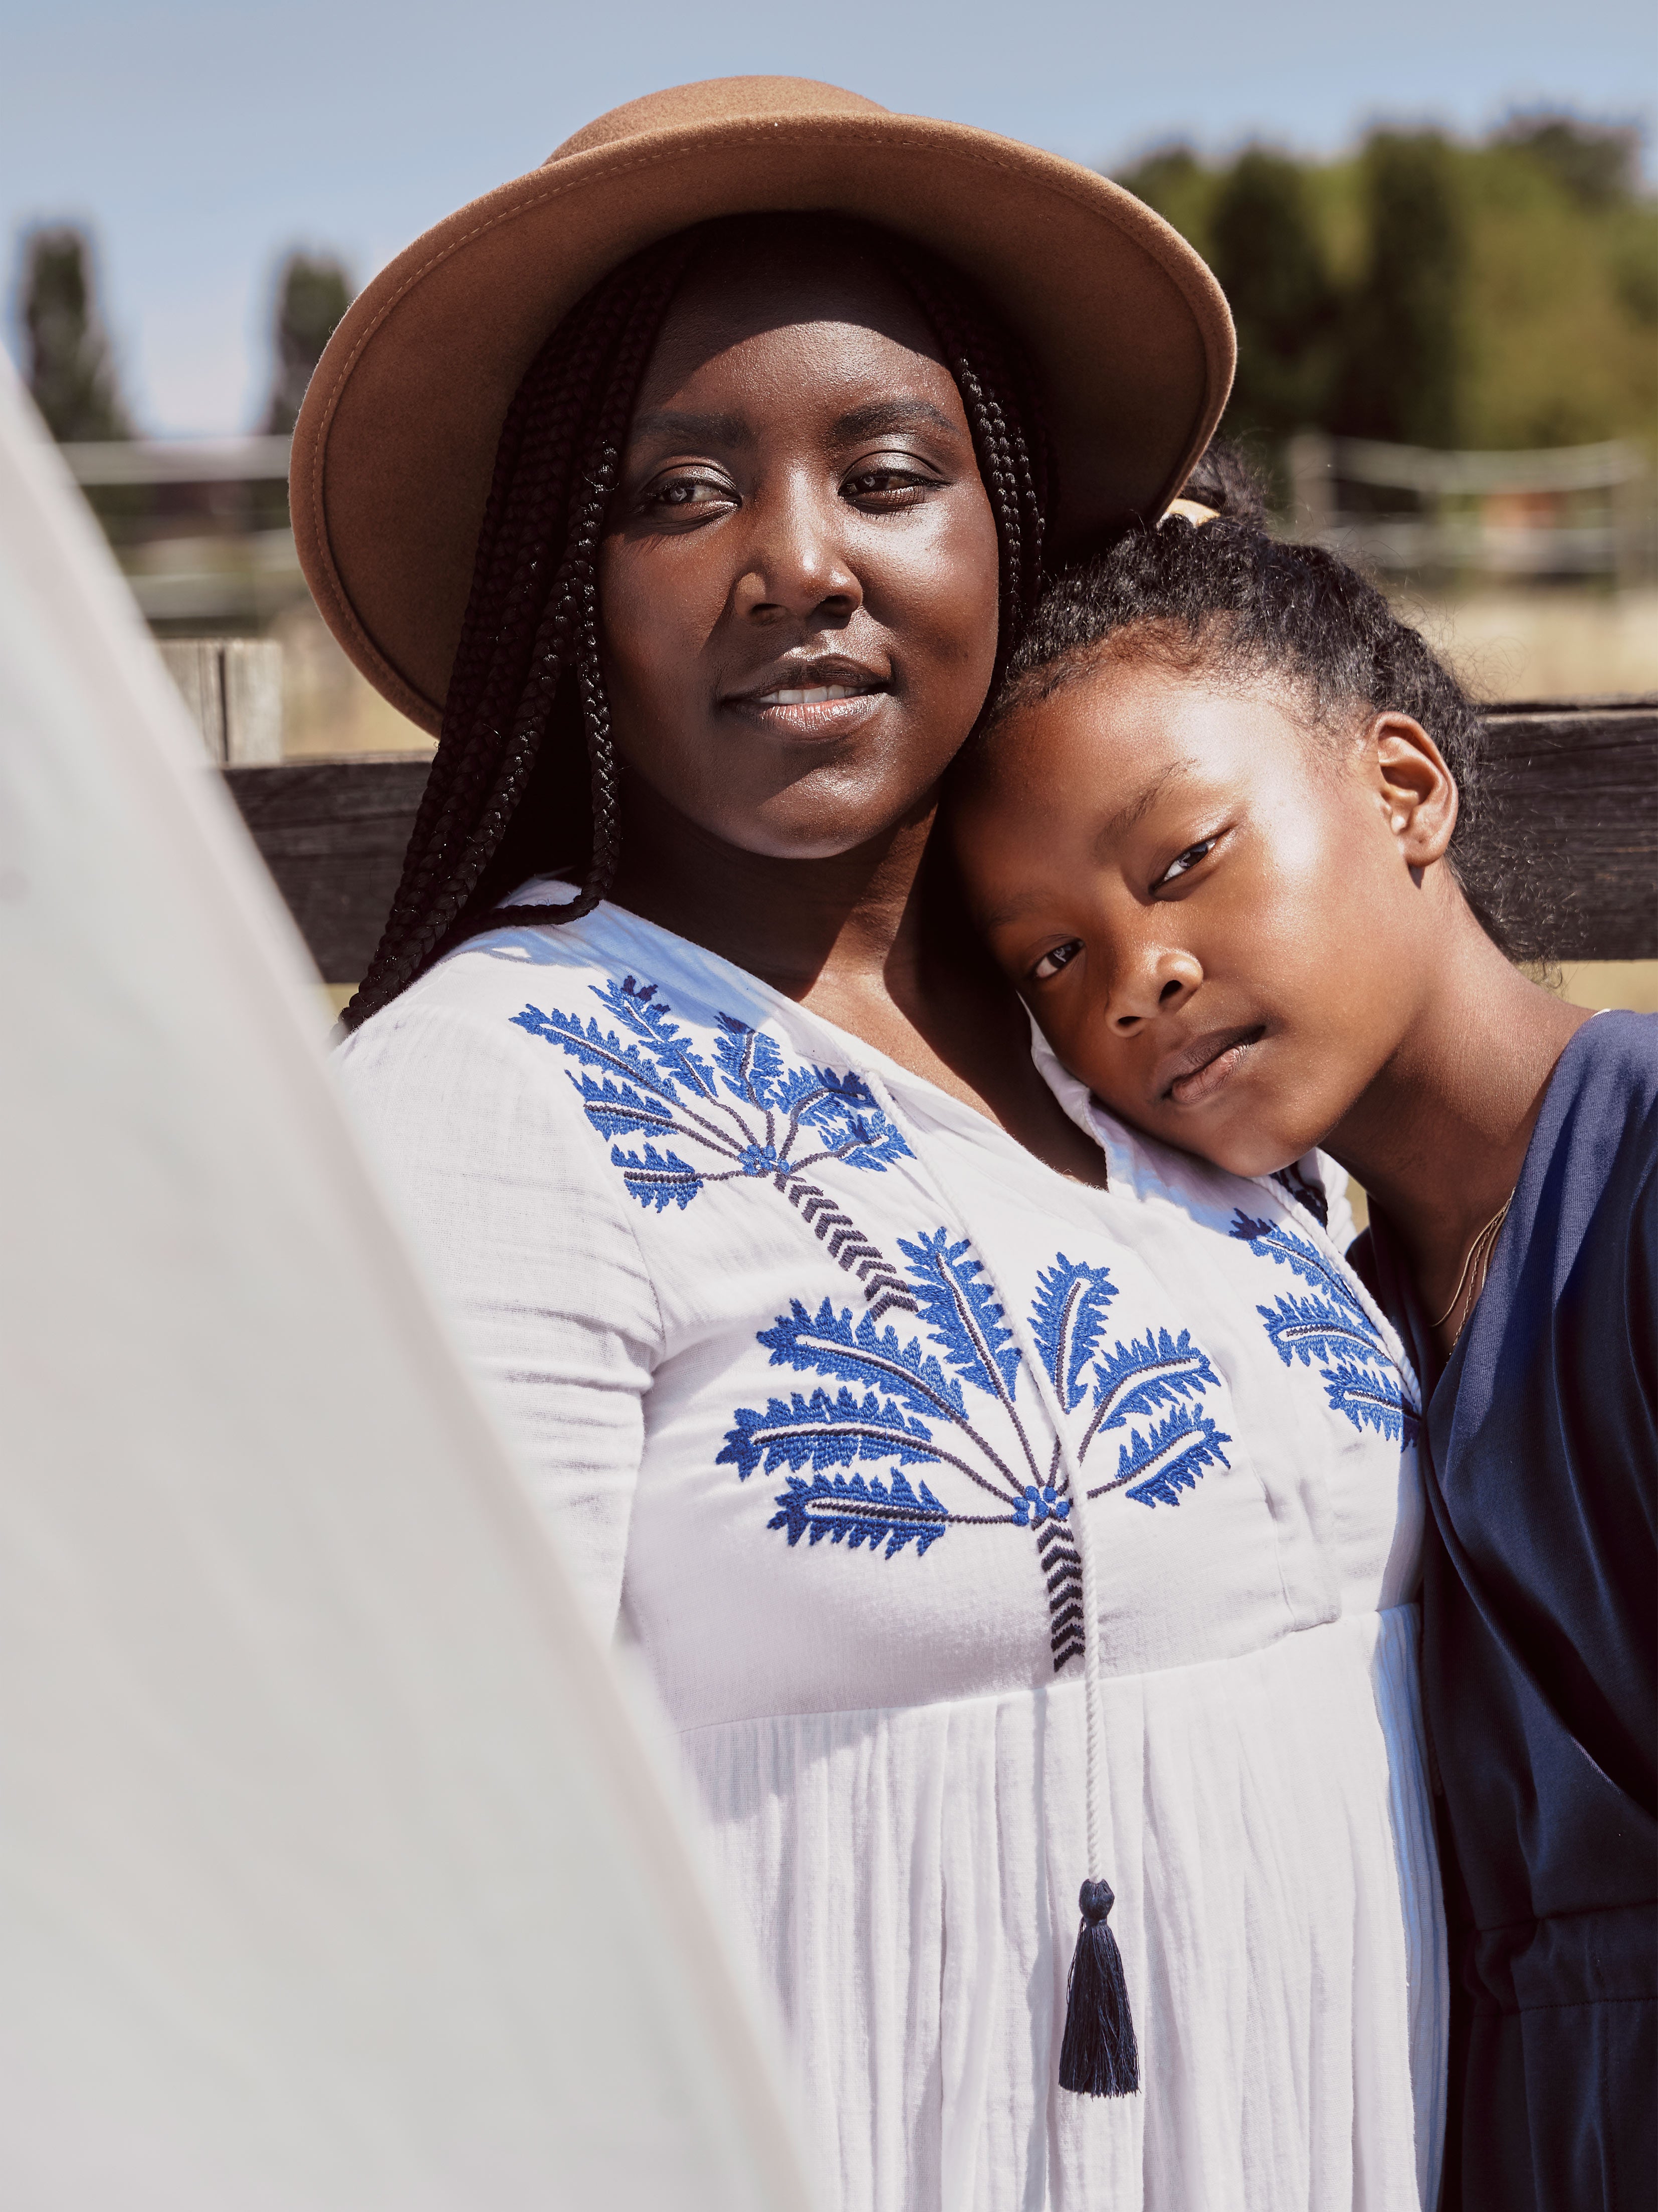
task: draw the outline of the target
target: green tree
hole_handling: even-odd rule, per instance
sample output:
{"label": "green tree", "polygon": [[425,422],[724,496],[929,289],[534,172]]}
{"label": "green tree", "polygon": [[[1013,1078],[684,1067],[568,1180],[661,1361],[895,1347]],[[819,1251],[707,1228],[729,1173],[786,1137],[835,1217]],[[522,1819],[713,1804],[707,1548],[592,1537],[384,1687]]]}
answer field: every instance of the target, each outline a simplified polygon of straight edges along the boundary
{"label": "green tree", "polygon": [[1276,443],[1300,428],[1324,422],[1329,408],[1338,302],[1307,198],[1302,167],[1283,156],[1259,148],[1244,152],[1224,180],[1211,215],[1211,262],[1232,308],[1238,337],[1238,368],[1225,426],[1230,434],[1256,432]]}
{"label": "green tree", "polygon": [[1147,204],[1206,256],[1209,250],[1208,216],[1216,193],[1216,174],[1203,166],[1191,147],[1177,143],[1154,150],[1129,168],[1117,173],[1114,180]]}
{"label": "green tree", "polygon": [[291,434],[307,386],[322,353],[352,298],[352,288],[339,262],[297,252],[289,255],[278,277],[273,337],[276,361],[272,390],[265,419],[266,431],[279,434]]}
{"label": "green tree", "polygon": [[1348,434],[1444,448],[1457,444],[1463,417],[1463,313],[1468,261],[1464,213],[1452,151],[1440,135],[1377,132],[1366,142],[1360,163],[1365,246],[1362,274],[1346,304],[1333,427]]}
{"label": "green tree", "polygon": [[1542,168],[1580,205],[1598,210],[1632,200],[1637,190],[1640,133],[1635,126],[1589,124],[1570,114],[1544,110],[1515,114],[1493,136],[1493,144],[1518,150]]}
{"label": "green tree", "polygon": [[33,398],[54,438],[62,442],[129,438],[132,427],[120,397],[113,362],[95,304],[89,241],[83,232],[69,225],[39,229],[27,240],[22,284],[22,318],[27,352],[27,383]]}

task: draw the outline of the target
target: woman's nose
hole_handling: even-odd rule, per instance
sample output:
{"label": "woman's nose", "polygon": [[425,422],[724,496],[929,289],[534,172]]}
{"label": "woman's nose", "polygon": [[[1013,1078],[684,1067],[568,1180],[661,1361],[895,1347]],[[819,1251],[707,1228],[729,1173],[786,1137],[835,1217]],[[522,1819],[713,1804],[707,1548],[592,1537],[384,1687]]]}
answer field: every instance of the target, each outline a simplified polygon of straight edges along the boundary
{"label": "woman's nose", "polygon": [[1120,1035],[1129,1035],[1156,1014],[1174,1012],[1189,999],[1202,979],[1202,969],[1194,957],[1182,951],[1164,947],[1149,951],[1121,965],[1114,975],[1107,1012],[1109,1026]]}
{"label": "woman's nose", "polygon": [[755,532],[745,565],[736,587],[737,612],[760,620],[807,617],[822,611],[842,621],[862,604],[862,586],[848,559],[841,534],[846,508],[836,493],[819,497],[811,487],[797,483],[774,500],[757,503]]}

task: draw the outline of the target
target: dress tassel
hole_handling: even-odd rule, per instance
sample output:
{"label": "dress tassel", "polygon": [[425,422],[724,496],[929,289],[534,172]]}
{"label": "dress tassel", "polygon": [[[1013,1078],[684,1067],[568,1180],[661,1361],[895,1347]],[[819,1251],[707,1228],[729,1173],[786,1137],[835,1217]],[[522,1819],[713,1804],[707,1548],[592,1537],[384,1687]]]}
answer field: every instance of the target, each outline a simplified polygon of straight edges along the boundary
{"label": "dress tassel", "polygon": [[1108,1881],[1084,1881],[1079,1896],[1082,1920],[1068,1979],[1066,2014],[1059,2074],[1060,2085],[1067,2091],[1095,2097],[1134,2094],[1139,2087],[1138,2048],[1120,1949],[1107,1922],[1115,1895]]}

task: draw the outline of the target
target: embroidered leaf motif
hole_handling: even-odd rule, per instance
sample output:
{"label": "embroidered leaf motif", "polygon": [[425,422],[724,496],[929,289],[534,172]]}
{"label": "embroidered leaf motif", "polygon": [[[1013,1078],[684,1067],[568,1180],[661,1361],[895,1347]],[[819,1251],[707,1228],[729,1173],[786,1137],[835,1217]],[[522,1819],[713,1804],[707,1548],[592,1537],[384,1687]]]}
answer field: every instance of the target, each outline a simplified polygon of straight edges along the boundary
{"label": "embroidered leaf motif", "polygon": [[1257,1308],[1266,1324],[1267,1333],[1284,1364],[1311,1364],[1315,1361],[1352,1354],[1363,1359],[1375,1356],[1375,1340],[1367,1326],[1353,1318],[1350,1310],[1338,1310],[1330,1300],[1291,1294],[1279,1297],[1272,1309]]}
{"label": "embroidered leaf motif", "polygon": [[[648,1209],[683,1208],[706,1185],[743,1178],[768,1181],[801,1210],[826,1211],[823,1191],[805,1179],[807,1170],[830,1159],[865,1172],[881,1172],[911,1150],[859,1075],[791,1062],[770,1034],[722,1012],[707,1057],[652,985],[629,976],[589,988],[619,1028],[529,1005],[510,1018],[527,1033],[558,1045],[578,1066],[570,1076],[591,1125],[603,1136],[671,1138],[695,1151],[689,1162],[677,1153],[611,1152],[630,1194]],[[838,1210],[836,1221],[819,1220],[820,1238],[843,1229],[834,1247],[841,1265],[857,1275],[868,1299],[908,1305],[896,1270]]]}
{"label": "embroidered leaf motif", "polygon": [[951,1243],[947,1229],[923,1233],[918,1243],[899,1239],[920,1315],[949,1363],[977,1389],[1012,1404],[1021,1358],[1001,1309],[966,1237]]}
{"label": "embroidered leaf motif", "polygon": [[806,1398],[794,1392],[787,1403],[771,1397],[763,1413],[741,1408],[715,1464],[733,1464],[744,1481],[759,1468],[769,1474],[780,1468],[845,1466],[858,1461],[895,1459],[904,1464],[935,1458],[926,1428],[892,1403],[868,1391],[860,1398],[844,1387],[832,1398],[821,1388]]}
{"label": "embroidered leaf motif", "polygon": [[1365,1331],[1374,1334],[1368,1315],[1340,1269],[1315,1246],[1279,1223],[1251,1218],[1237,1208],[1230,1233],[1236,1238],[1246,1243],[1256,1255],[1290,1267],[1292,1271],[1357,1316]]}
{"label": "embroidered leaf motif", "polygon": [[586,1073],[576,1080],[589,1122],[603,1135],[610,1137],[644,1133],[667,1133],[675,1127],[672,1108],[658,1098],[643,1097],[634,1085],[619,1084],[608,1076],[602,1082]]}
{"label": "embroidered leaf motif", "polygon": [[1038,1279],[1038,1289],[1030,1310],[1035,1340],[1064,1410],[1073,1411],[1088,1394],[1084,1370],[1097,1351],[1108,1307],[1117,1294],[1107,1269],[1070,1261],[1062,1252]]}
{"label": "embroidered leaf motif", "polygon": [[1345,1360],[1333,1361],[1323,1371],[1329,1402],[1357,1426],[1370,1425],[1393,1441],[1407,1441],[1415,1435],[1418,1422],[1413,1410],[1405,1405],[1394,1376]]}
{"label": "embroidered leaf motif", "polygon": [[786,1489],[775,1501],[780,1510],[768,1524],[768,1528],[785,1530],[791,1548],[805,1534],[813,1547],[825,1535],[854,1551],[865,1543],[872,1554],[884,1544],[884,1557],[890,1560],[914,1540],[919,1558],[942,1535],[951,1517],[923,1481],[918,1492],[902,1473],[894,1471],[885,1489],[878,1480],[817,1474],[810,1484],[799,1477],[789,1477]]}
{"label": "embroidered leaf motif", "polygon": [[744,1103],[763,1107],[774,1107],[784,1075],[783,1057],[774,1040],[765,1033],[723,1013],[719,1016],[722,1033],[714,1040],[714,1058],[730,1096]]}
{"label": "embroidered leaf motif", "polygon": [[902,1344],[892,1326],[879,1327],[866,1312],[853,1324],[850,1309],[838,1310],[825,1297],[814,1316],[798,1300],[756,1339],[771,1352],[771,1363],[890,1393],[921,1418],[966,1419],[961,1385],[913,1338]]}
{"label": "embroidered leaf motif", "polygon": [[619,986],[613,979],[591,988],[653,1053],[668,1086],[678,1083],[692,1092],[711,1101],[716,1097],[714,1073],[708,1061],[697,1054],[689,1038],[670,1017],[671,1010],[659,998],[654,983],[640,983],[629,974]]}
{"label": "embroidered leaf motif", "polygon": [[1272,1306],[1257,1306],[1267,1334],[1284,1365],[1318,1364],[1331,1405],[1360,1431],[1370,1426],[1393,1441],[1413,1442],[1421,1422],[1414,1392],[1394,1363],[1369,1313],[1339,1267],[1311,1243],[1278,1223],[1252,1218],[1238,1209],[1230,1232],[1258,1255],[1284,1266],[1313,1287],[1314,1295],[1281,1294]]}
{"label": "embroidered leaf motif", "polygon": [[701,1180],[695,1170],[671,1152],[661,1152],[647,1141],[639,1153],[625,1152],[618,1146],[612,1146],[611,1161],[623,1170],[625,1184],[631,1194],[647,1207],[661,1212],[671,1202],[683,1210],[701,1188]]}
{"label": "embroidered leaf motif", "polygon": [[1147,1505],[1179,1504],[1181,1491],[1193,1489],[1202,1471],[1211,1464],[1228,1465],[1222,1447],[1231,1440],[1206,1413],[1182,1407],[1153,1425],[1144,1438],[1136,1431],[1121,1446],[1115,1480],[1102,1488],[1127,1487],[1129,1498]]}
{"label": "embroidered leaf motif", "polygon": [[1114,1346],[1112,1352],[1096,1359],[1096,1414],[1090,1425],[1090,1439],[1097,1428],[1119,1428],[1133,1417],[1162,1405],[1176,1403],[1201,1394],[1218,1381],[1206,1354],[1191,1341],[1189,1331],[1182,1329],[1176,1339],[1165,1328]]}
{"label": "embroidered leaf motif", "polygon": [[556,1009],[550,1013],[528,1005],[510,1020],[530,1034],[556,1043],[581,1065],[621,1077],[628,1083],[671,1103],[677,1097],[672,1082],[637,1043],[623,1044],[614,1030],[604,1031],[596,1018],[590,1017],[584,1029],[579,1019]]}

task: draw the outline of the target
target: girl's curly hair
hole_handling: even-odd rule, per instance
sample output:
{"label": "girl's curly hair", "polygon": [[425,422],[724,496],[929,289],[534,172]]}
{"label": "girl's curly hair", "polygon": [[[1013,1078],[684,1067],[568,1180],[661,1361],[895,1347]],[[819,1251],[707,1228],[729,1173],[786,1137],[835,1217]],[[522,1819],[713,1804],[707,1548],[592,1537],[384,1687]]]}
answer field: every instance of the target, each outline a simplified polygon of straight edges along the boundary
{"label": "girl's curly hair", "polygon": [[1527,867],[1524,835],[1488,802],[1484,775],[1484,714],[1416,629],[1397,618],[1379,591],[1354,568],[1321,547],[1283,541],[1268,533],[1258,483],[1236,450],[1217,446],[1199,463],[1182,495],[1217,509],[1216,519],[1197,526],[1183,517],[1130,529],[1109,550],[1050,582],[1011,658],[984,731],[1082,678],[1102,660],[1148,662],[1230,685],[1288,685],[1307,720],[1333,734],[1351,730],[1358,718],[1391,709],[1411,716],[1433,738],[1459,787],[1461,807],[1449,857],[1455,874],[1481,925],[1511,959],[1548,961],[1557,920],[1538,872]]}

